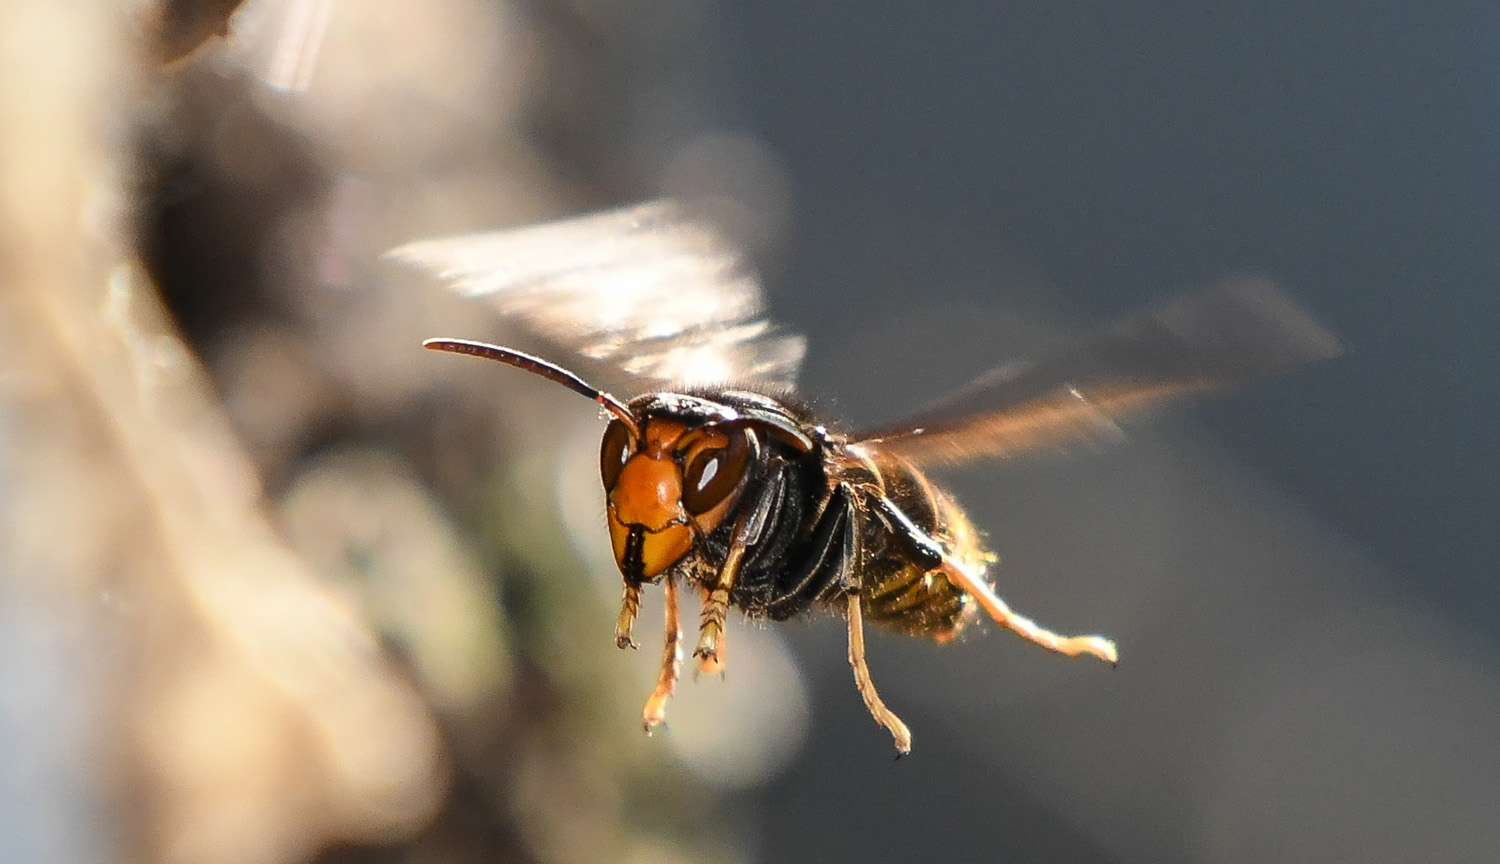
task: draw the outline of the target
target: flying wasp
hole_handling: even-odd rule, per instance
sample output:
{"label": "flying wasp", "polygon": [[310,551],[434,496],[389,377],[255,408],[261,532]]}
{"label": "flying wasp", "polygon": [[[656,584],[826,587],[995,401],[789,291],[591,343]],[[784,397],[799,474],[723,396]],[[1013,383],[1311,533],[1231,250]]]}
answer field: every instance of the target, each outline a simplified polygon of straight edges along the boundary
{"label": "flying wasp", "polygon": [[731,606],[753,619],[785,620],[816,609],[830,610],[848,619],[848,660],[864,703],[904,755],[912,748],[909,728],[882,702],[865,663],[864,624],[947,643],[981,614],[1050,651],[1117,663],[1115,643],[1098,635],[1060,636],[1016,613],[997,595],[986,572],[992,557],[961,505],[926,477],[926,466],[1014,456],[1041,448],[1118,434],[1117,419],[1170,397],[1219,387],[1338,353],[1335,338],[1268,283],[1248,281],[1174,300],[1117,322],[1060,354],[997,368],[915,416],[880,429],[849,433],[822,423],[792,395],[804,341],[761,319],[761,290],[734,246],[675,202],[663,201],[499,233],[422,241],[393,250],[392,257],[433,270],[461,293],[483,297],[561,347],[631,374],[641,394],[622,400],[559,365],[517,350],[465,339],[428,339],[426,348],[492,359],[545,378],[597,402],[608,416],[599,455],[608,533],[624,587],[614,640],[631,647],[642,587],[661,582],[666,596],[665,641],[660,673],[642,714],[647,732],[662,721],[680,673],[683,640],[678,593],[683,585],[702,595],[694,657],[700,671],[721,671],[726,657],[726,617]]}

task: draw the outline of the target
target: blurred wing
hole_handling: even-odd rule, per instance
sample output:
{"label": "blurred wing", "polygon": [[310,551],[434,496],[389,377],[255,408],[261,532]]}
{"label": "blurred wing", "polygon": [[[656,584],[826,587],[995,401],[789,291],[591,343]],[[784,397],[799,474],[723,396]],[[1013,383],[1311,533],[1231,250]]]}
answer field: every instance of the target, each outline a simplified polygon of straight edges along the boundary
{"label": "blurred wing", "polygon": [[940,462],[955,464],[978,458],[1006,458],[1041,448],[1120,435],[1116,419],[1171,397],[1227,385],[1337,354],[1341,349],[1335,337],[1267,282],[1239,282],[1207,293],[1183,297],[1121,321],[1071,349],[1036,362],[1021,362],[999,367],[906,421],[856,436],[856,442],[871,444],[919,463]]}
{"label": "blurred wing", "polygon": [[792,388],[806,346],[801,336],[783,332],[761,317],[764,294],[739,250],[709,225],[689,217],[677,202],[657,201],[626,208],[501,232],[419,241],[391,250],[390,257],[432,271],[463,295],[489,299],[502,314],[522,321],[541,336],[592,359],[608,363],[655,384],[696,385],[754,382],[785,390]]}

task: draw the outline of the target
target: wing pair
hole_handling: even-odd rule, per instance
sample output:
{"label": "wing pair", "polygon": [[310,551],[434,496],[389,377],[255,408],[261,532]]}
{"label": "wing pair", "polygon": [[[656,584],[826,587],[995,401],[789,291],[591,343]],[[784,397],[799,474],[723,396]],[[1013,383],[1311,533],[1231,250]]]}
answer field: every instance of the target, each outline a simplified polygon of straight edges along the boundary
{"label": "wing pair", "polygon": [[[430,270],[462,294],[486,299],[548,340],[591,359],[610,363],[637,379],[643,389],[668,389],[730,383],[782,392],[792,388],[806,346],[802,336],[784,332],[762,317],[764,292],[736,246],[674,201],[660,201],[515,230],[415,242],[391,251],[391,257]],[[1217,388],[1336,354],[1338,340],[1268,282],[1246,280],[1203,293],[1183,296],[1115,323],[1066,350],[1035,361],[1014,362],[993,370],[903,422],[853,436],[921,464],[1011,457],[1041,448],[1119,434],[1117,420],[1173,396]]]}

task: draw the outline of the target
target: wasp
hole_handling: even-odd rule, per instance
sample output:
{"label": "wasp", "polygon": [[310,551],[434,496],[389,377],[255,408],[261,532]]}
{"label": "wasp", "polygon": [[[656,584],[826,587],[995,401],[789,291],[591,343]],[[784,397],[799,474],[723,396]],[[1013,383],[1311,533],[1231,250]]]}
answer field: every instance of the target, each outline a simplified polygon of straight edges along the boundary
{"label": "wasp", "polygon": [[864,625],[939,642],[950,642],[981,615],[1049,651],[1118,663],[1116,644],[1101,635],[1061,636],[1014,612],[995,591],[987,569],[995,559],[961,506],[927,476],[927,466],[1010,457],[1048,446],[1115,435],[1121,417],[1172,396],[1214,388],[1337,353],[1339,345],[1319,324],[1266,282],[1245,282],[1177,299],[1127,318],[1055,355],[1000,367],[908,420],[860,433],[828,426],[796,399],[790,382],[804,345],[758,317],[760,292],[730,243],[668,201],[497,234],[419,242],[395,251],[394,256],[435,269],[461,291],[493,298],[503,311],[590,359],[614,363],[652,385],[627,400],[594,386],[559,364],[510,348],[461,338],[428,339],[426,348],[490,359],[545,378],[596,402],[608,420],[599,450],[607,529],[624,588],[614,641],[631,648],[641,590],[660,582],[667,596],[664,647],[658,680],[642,711],[646,732],[662,722],[681,670],[683,637],[678,594],[686,586],[703,599],[692,656],[701,672],[725,668],[727,611],[734,607],[751,619],[780,621],[823,609],[847,619],[848,659],[858,691],[874,719],[890,733],[899,755],[911,752],[911,732],[880,698],[865,661]]}

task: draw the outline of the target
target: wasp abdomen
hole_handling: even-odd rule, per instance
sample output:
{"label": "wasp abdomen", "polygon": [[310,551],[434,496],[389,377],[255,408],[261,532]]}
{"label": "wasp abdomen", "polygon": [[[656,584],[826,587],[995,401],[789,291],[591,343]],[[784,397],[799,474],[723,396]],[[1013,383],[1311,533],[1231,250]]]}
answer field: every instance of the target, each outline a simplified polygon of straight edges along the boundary
{"label": "wasp abdomen", "polygon": [[966,514],[959,506],[901,459],[877,458],[870,466],[877,472],[882,491],[871,490],[866,506],[870,517],[864,520],[862,541],[865,547],[861,592],[867,619],[880,627],[909,635],[944,641],[954,638],[973,614],[967,594],[949,580],[940,567],[944,557],[961,561],[982,572],[987,557]]}

